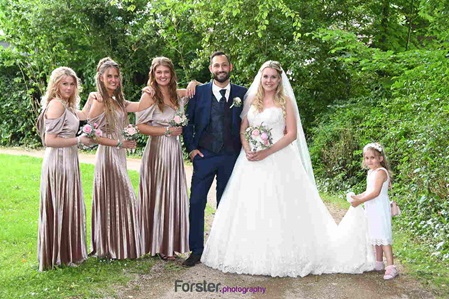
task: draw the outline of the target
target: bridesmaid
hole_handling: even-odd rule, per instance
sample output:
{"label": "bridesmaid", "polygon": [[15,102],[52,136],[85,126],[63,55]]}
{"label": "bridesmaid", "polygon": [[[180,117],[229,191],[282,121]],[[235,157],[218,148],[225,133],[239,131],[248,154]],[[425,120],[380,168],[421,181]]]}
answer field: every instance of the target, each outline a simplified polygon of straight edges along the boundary
{"label": "bridesmaid", "polygon": [[37,121],[37,129],[46,148],[42,166],[40,192],[40,210],[38,236],[38,254],[39,270],[43,271],[59,265],[67,265],[72,266],[82,262],[87,258],[85,216],[85,207],[81,183],[77,145],[91,145],[91,140],[85,136],[75,137],[79,126],[79,120],[86,120],[86,111],[76,110],[79,98],[79,79],[73,70],[67,67],[59,67],[52,72],[48,85],[46,94],[42,101],[43,109]]}
{"label": "bridesmaid", "polygon": [[127,172],[126,149],[133,149],[136,145],[136,141],[124,140],[121,132],[128,124],[127,112],[138,112],[139,103],[125,101],[122,88],[122,78],[118,63],[107,57],[100,60],[97,67],[96,82],[97,90],[89,95],[88,103],[92,103],[89,115],[89,123],[96,123],[103,133],[102,137],[97,138],[98,146],[96,157],[92,212],[92,242],[93,250],[90,254],[101,258],[116,259],[134,259],[141,256],[140,237],[137,220],[137,204],[134,190]]}
{"label": "bridesmaid", "polygon": [[[140,209],[139,214],[142,242],[142,254],[157,254],[164,260],[175,260],[175,252],[182,253],[189,251],[188,242],[188,206],[187,187],[181,145],[178,137],[182,132],[182,127],[169,127],[168,123],[174,116],[176,111],[183,108],[188,95],[185,89],[177,89],[177,79],[172,61],[165,57],[158,57],[153,59],[149,74],[149,80],[140,100],[140,106],[142,110],[138,115],[137,122],[139,131],[149,137],[143,156],[141,166],[138,198]],[[196,85],[196,80],[190,83]]]}

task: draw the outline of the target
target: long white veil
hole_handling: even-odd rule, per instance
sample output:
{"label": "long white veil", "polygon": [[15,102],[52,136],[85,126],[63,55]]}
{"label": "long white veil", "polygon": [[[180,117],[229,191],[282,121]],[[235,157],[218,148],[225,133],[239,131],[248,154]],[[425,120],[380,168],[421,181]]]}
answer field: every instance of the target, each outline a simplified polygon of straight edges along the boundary
{"label": "long white veil", "polygon": [[[309,152],[304,133],[302,126],[299,112],[294,93],[288,78],[282,69],[282,83],[285,93],[291,101],[292,106],[295,114],[297,126],[297,138],[292,144],[297,150],[302,162],[302,164],[312,184],[316,187],[316,184]],[[256,94],[261,81],[262,70],[259,70],[255,78],[247,92],[244,98],[244,106],[241,115],[242,120],[246,116],[251,106],[253,100]]]}

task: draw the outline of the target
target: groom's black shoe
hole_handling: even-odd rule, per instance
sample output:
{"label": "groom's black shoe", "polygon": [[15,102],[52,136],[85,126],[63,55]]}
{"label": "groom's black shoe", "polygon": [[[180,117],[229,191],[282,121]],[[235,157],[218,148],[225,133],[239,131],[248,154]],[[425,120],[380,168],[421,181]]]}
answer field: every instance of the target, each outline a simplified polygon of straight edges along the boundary
{"label": "groom's black shoe", "polygon": [[191,253],[189,257],[182,263],[182,265],[188,267],[192,267],[199,263],[200,263],[201,255],[199,255]]}

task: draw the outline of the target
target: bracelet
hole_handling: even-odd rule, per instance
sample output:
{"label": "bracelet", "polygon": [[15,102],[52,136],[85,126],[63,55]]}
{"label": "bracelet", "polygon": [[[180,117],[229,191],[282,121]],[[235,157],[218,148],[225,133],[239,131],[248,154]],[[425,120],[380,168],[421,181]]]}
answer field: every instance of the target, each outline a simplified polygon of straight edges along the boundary
{"label": "bracelet", "polygon": [[117,144],[116,147],[117,149],[121,149],[123,144],[120,140],[117,140]]}
{"label": "bracelet", "polygon": [[170,131],[169,127],[166,127],[166,129],[164,133],[165,136],[167,137],[171,135],[171,131]]}
{"label": "bracelet", "polygon": [[81,136],[77,136],[79,137],[76,137],[77,141],[77,145],[79,149],[82,145],[83,145],[81,141]]}

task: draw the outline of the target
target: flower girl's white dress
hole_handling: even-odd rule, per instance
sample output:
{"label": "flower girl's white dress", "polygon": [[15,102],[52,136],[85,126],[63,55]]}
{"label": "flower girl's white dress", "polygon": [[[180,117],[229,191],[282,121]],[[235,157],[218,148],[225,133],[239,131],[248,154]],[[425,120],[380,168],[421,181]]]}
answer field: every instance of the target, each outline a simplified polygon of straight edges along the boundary
{"label": "flower girl's white dress", "polygon": [[[359,273],[374,269],[374,255],[371,247],[367,240],[366,218],[361,207],[350,209],[338,227],[322,201],[315,186],[304,171],[296,146],[290,145],[261,161],[253,162],[247,160],[245,153],[241,152],[215,215],[211,231],[204,250],[201,261],[208,266],[227,272],[261,275],[298,277],[310,274],[335,273]],[[273,144],[283,136],[285,125],[282,109],[277,107],[268,108],[259,114],[252,106],[248,113],[248,119],[250,126],[264,125],[272,129]]]}
{"label": "flower girl's white dress", "polygon": [[373,245],[392,245],[392,235],[391,212],[390,202],[388,194],[390,179],[388,172],[385,168],[381,167],[379,169],[368,171],[367,180],[367,190],[374,188],[375,180],[375,173],[379,171],[384,171],[387,175],[387,179],[383,184],[379,195],[371,200],[364,203],[368,222],[368,231],[370,243]]}

